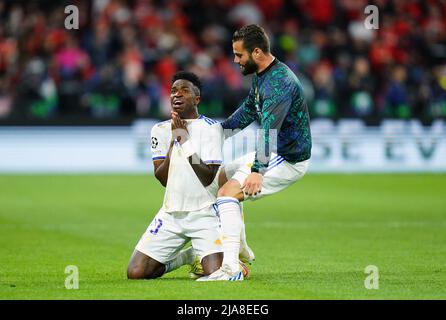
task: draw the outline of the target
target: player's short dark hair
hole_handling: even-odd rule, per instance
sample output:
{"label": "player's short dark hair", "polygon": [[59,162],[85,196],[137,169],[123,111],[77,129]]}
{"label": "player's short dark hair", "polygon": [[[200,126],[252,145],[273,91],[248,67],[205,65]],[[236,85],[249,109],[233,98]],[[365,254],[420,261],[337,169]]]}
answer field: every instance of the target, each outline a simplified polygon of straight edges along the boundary
{"label": "player's short dark hair", "polygon": [[270,53],[270,42],[268,37],[264,29],[260,26],[255,24],[251,24],[243,27],[237,30],[233,35],[232,41],[234,42],[242,40],[244,48],[246,48],[249,53],[253,52],[255,48],[259,48],[265,53]]}
{"label": "player's short dark hair", "polygon": [[175,81],[180,80],[186,80],[191,82],[198,90],[198,91],[197,95],[201,95],[200,94],[202,87],[201,81],[197,75],[191,72],[185,71],[179,71],[173,76],[172,81],[172,85]]}

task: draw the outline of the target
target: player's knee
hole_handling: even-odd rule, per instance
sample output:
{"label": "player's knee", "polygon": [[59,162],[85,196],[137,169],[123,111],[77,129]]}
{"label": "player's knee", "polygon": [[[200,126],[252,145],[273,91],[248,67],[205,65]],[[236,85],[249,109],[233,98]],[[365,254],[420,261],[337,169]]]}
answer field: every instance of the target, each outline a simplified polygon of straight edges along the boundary
{"label": "player's knee", "polygon": [[127,278],[130,279],[152,279],[160,277],[164,272],[159,268],[144,267],[139,265],[130,265],[127,270]]}
{"label": "player's knee", "polygon": [[228,196],[229,192],[225,186],[222,186],[218,191],[218,197],[223,197]]}
{"label": "player's knee", "polygon": [[238,193],[241,193],[240,186],[232,181],[229,181],[223,185],[219,190],[218,193],[218,197],[237,197]]}
{"label": "player's knee", "polygon": [[218,184],[220,188],[227,183],[228,179],[227,178],[226,173],[224,168],[222,168],[219,173],[218,180]]}
{"label": "player's knee", "polygon": [[139,266],[129,265],[128,269],[127,270],[127,278],[130,279],[145,279],[145,269]]}

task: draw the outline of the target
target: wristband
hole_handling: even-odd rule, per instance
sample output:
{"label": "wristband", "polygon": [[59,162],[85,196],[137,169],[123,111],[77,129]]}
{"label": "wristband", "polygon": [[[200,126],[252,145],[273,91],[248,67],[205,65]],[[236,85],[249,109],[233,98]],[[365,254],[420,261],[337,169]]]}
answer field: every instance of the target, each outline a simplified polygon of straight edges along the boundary
{"label": "wristband", "polygon": [[254,172],[259,173],[259,169],[254,167],[251,167],[251,173]]}
{"label": "wristband", "polygon": [[195,152],[193,148],[192,144],[190,140],[188,140],[181,145],[181,146],[184,153],[186,157],[187,158],[188,158],[194,154]]}
{"label": "wristband", "polygon": [[257,173],[263,176],[264,176],[264,175],[266,172],[266,168],[262,168],[258,169],[260,168],[251,167],[251,173]]}

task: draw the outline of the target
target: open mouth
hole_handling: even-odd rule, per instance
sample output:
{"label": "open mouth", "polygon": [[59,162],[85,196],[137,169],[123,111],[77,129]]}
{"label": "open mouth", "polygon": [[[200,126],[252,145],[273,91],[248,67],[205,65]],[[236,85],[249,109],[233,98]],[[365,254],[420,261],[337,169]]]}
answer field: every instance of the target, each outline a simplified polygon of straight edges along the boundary
{"label": "open mouth", "polygon": [[184,102],[180,101],[174,101],[172,105],[174,109],[182,108],[184,104]]}

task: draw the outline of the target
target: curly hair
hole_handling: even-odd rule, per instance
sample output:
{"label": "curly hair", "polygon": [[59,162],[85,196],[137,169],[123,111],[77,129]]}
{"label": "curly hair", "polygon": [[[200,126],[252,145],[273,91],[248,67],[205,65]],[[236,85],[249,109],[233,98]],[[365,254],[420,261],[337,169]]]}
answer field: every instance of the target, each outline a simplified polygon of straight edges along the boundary
{"label": "curly hair", "polygon": [[180,80],[186,80],[191,82],[198,90],[196,93],[197,95],[201,95],[200,94],[202,87],[201,81],[197,75],[191,72],[185,71],[179,71],[173,76],[172,81],[172,85],[175,81]]}

